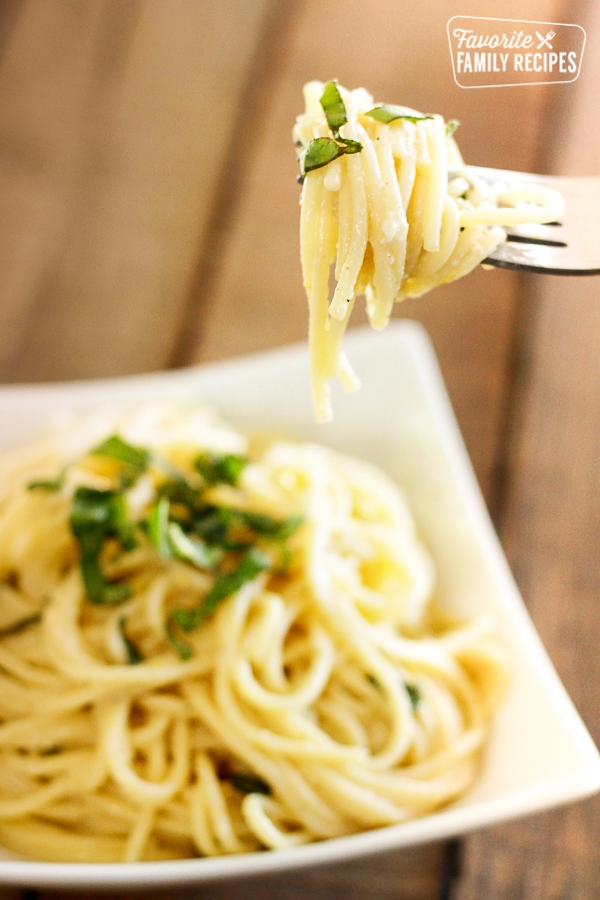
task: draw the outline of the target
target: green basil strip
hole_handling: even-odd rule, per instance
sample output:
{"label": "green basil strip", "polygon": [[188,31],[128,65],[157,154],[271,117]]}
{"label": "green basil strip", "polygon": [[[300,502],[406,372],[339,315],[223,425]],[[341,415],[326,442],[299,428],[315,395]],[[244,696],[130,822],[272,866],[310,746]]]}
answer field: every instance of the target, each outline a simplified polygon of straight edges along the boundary
{"label": "green basil strip", "polygon": [[120,476],[121,488],[127,488],[134,484],[141,475],[146,471],[150,458],[150,454],[148,450],[130,445],[117,435],[113,435],[100,444],[89,451],[89,455],[102,456],[115,460],[122,465],[122,471]]}
{"label": "green basil strip", "polygon": [[134,536],[134,527],[129,518],[129,515],[126,498],[121,494],[117,493],[112,505],[112,526],[114,530],[115,536],[119,538],[124,550],[131,550],[137,545]]}
{"label": "green basil strip", "polygon": [[201,492],[195,488],[182,476],[175,475],[162,483],[158,488],[159,495],[165,497],[173,503],[182,505],[193,511],[199,510],[203,511],[205,507],[202,501]]}
{"label": "green basil strip", "polygon": [[49,492],[58,492],[64,485],[68,467],[65,466],[55,479],[43,479],[30,482],[27,486],[27,490],[43,490]]}
{"label": "green basil strip", "polygon": [[345,105],[335,81],[331,80],[325,84],[323,92],[320,101],[322,107],[325,113],[329,127],[334,135],[338,137],[339,129],[348,122]]}
{"label": "green basil strip", "polygon": [[177,608],[170,615],[167,621],[166,630],[167,635],[179,654],[184,659],[189,659],[192,654],[192,650],[188,643],[179,639],[175,631],[176,625],[186,632],[192,631],[201,625],[214,611],[219,603],[235,593],[246,583],[253,580],[263,571],[269,568],[271,564],[269,558],[255,548],[251,548],[241,559],[233,571],[226,573],[218,573],[211,589],[198,607],[191,609]]}
{"label": "green basil strip", "polygon": [[239,791],[244,794],[257,793],[269,796],[272,792],[270,785],[265,781],[259,777],[253,775],[241,773],[233,773],[230,777],[231,784]]}
{"label": "green basil strip", "polygon": [[168,639],[182,660],[187,661],[193,656],[193,650],[190,644],[186,641],[181,639],[176,632],[177,620],[175,616],[176,610],[169,616],[165,625],[165,631]]}
{"label": "green basil strip", "polygon": [[166,496],[162,496],[154,505],[149,513],[147,530],[149,539],[157,549],[161,557],[167,559],[172,558],[173,554],[169,537],[169,519],[170,501]]}
{"label": "green basil strip", "polygon": [[277,562],[276,574],[285,575],[288,570],[292,560],[292,554],[289,548],[283,543],[280,550],[278,564]]}
{"label": "green basil strip", "polygon": [[366,676],[367,681],[375,687],[378,691],[383,692],[383,687],[380,681],[375,675],[371,673],[367,673]]}
{"label": "green basil strip", "polygon": [[[408,696],[413,713],[416,711],[422,698],[421,691],[417,685],[404,681],[403,684]],[[384,690],[383,686],[377,677],[371,673],[367,673],[366,678],[378,691],[383,692]]]}
{"label": "green basil strip", "polygon": [[350,139],[343,138],[339,137],[338,140],[344,154],[352,154],[360,152],[362,149],[362,145],[360,142]]}
{"label": "green basil strip", "polygon": [[206,541],[212,544],[228,545],[227,538],[227,531],[233,520],[233,510],[229,507],[220,507],[212,505],[208,505],[201,511],[196,514],[193,519],[193,527],[196,532],[204,537]]}
{"label": "green basil strip", "polygon": [[125,648],[127,656],[128,665],[137,665],[143,661],[143,657],[137,645],[128,638],[126,634],[125,627],[126,623],[125,616],[121,616],[118,621],[119,632]]}
{"label": "green basil strip", "polygon": [[362,144],[354,140],[337,137],[336,139],[324,137],[319,137],[311,140],[304,155],[302,163],[304,175],[308,172],[322,167],[345,154],[353,154],[362,151]]}
{"label": "green basil strip", "polygon": [[345,151],[343,146],[335,141],[334,138],[322,137],[312,139],[308,145],[306,152],[303,159],[303,170],[304,174],[324,166],[343,155]]}
{"label": "green basil strip", "polygon": [[271,563],[267,556],[255,548],[251,548],[244,555],[233,571],[218,574],[211,589],[198,608],[191,610],[175,610],[175,619],[186,632],[194,629],[213,613],[219,603],[235,593],[246,583],[252,581],[263,571],[269,568]]}
{"label": "green basil strip", "polygon": [[383,104],[373,108],[364,115],[366,115],[384,124],[388,124],[393,121],[401,119],[405,119],[414,123],[420,121],[427,119],[433,119],[433,116],[415,114],[404,107],[388,104]]}
{"label": "green basil strip", "polygon": [[120,538],[124,547],[130,547],[132,540],[132,526],[128,520],[126,502],[122,495],[114,491],[80,486],[75,492],[71,509],[70,522],[72,533],[79,542],[81,553],[81,571],[88,597],[93,603],[111,605],[120,603],[130,595],[129,585],[109,583],[103,573],[100,565],[99,558],[105,539],[112,537]]}
{"label": "green basil strip", "polygon": [[126,442],[116,434],[108,438],[90,451],[90,455],[96,455],[108,457],[116,460],[142,472],[146,469],[150,458],[150,454],[148,450],[144,448],[136,447]]}
{"label": "green basil strip", "polygon": [[157,549],[161,557],[165,559],[177,558],[190,563],[202,569],[213,569],[221,560],[223,556],[223,550],[219,547],[211,546],[203,540],[194,539],[185,532],[179,523],[170,520],[170,502],[166,496],[162,496],[152,508],[149,515],[147,529],[149,539]]}
{"label": "green basil strip", "polygon": [[445,125],[445,132],[446,136],[452,136],[459,126],[459,121],[454,119],[448,121]]}
{"label": "green basil strip", "polygon": [[302,184],[306,173],[322,167],[345,154],[353,154],[362,151],[362,145],[358,141],[341,137],[340,128],[348,121],[345,105],[335,81],[326,82],[320,102],[325,114],[333,138],[325,137],[314,138],[309,143],[301,159],[302,167],[302,174],[299,179]]}
{"label": "green basil strip", "polygon": [[234,485],[238,482],[240,475],[249,461],[238,454],[215,454],[206,452],[199,455],[194,462],[194,467],[204,480],[206,484],[212,485],[223,483]]}
{"label": "green basil strip", "polygon": [[272,540],[285,541],[299,528],[303,521],[303,517],[299,515],[293,515],[283,520],[279,520],[266,514],[240,510],[235,513],[245,525],[257,534]]}
{"label": "green basil strip", "polygon": [[404,682],[404,685],[408,695],[413,712],[417,709],[421,701],[422,697],[421,692],[418,686],[412,683]]}
{"label": "green basil strip", "polygon": [[121,523],[123,515],[122,505],[124,500],[121,495],[112,490],[103,490],[81,486],[76,489],[71,510],[70,521],[73,533],[80,542],[94,539],[100,545],[103,538],[109,534],[116,533]]}
{"label": "green basil strip", "polygon": [[80,565],[87,597],[93,604],[109,606],[118,605],[128,599],[131,594],[131,589],[128,584],[110,583],[106,578],[102,570],[97,556],[87,556],[83,555]]}
{"label": "green basil strip", "polygon": [[201,540],[196,540],[188,536],[177,522],[169,522],[168,527],[168,538],[173,555],[180,559],[191,563],[201,569],[213,569],[221,560],[224,554],[222,548],[211,546]]}
{"label": "green basil strip", "polygon": [[0,638],[11,636],[19,633],[31,626],[40,622],[41,620],[41,613],[37,613],[16,621],[11,624],[0,629]]}

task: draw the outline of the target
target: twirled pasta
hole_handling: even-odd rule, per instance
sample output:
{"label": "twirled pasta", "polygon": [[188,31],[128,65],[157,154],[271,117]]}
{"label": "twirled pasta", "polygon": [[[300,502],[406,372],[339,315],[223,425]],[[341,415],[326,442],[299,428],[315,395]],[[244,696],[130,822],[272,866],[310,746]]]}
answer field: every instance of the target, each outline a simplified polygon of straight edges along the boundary
{"label": "twirled pasta", "polygon": [[[298,117],[293,134],[305,170],[312,143],[321,141],[321,157],[314,168],[304,172],[301,202],[301,263],[310,312],[309,335],[315,415],[318,421],[328,421],[332,414],[328,380],[337,376],[348,391],[358,388],[358,381],[340,347],[356,296],[364,293],[369,321],[375,329],[385,328],[395,303],[407,297],[415,297],[468,273],[506,239],[501,225],[551,222],[559,217],[564,203],[557,192],[536,185],[517,186],[486,183],[465,166],[451,131],[440,115],[425,115],[405,107],[375,107],[372,96],[363,88],[351,91],[337,87],[345,112],[337,121],[334,89],[332,118],[322,100],[332,85],[314,81],[304,85],[305,113]],[[330,300],[330,266],[335,263],[336,287]]]}
{"label": "twirled pasta", "polygon": [[[434,570],[397,487],[375,468],[315,445],[276,442],[255,453],[247,440],[200,410],[156,404],[126,414],[101,412],[0,461],[0,841],[18,853],[44,859],[76,861],[146,860],[232,853],[288,847],[403,821],[439,807],[463,793],[475,777],[489,717],[506,677],[505,658],[483,618],[450,628],[440,620],[433,603]],[[212,571],[158,552],[145,517],[168,473],[192,489],[199,484],[195,455],[206,450],[250,457],[236,483],[204,485],[202,502],[270,517],[302,516],[302,523],[287,540],[288,557],[281,569],[278,546],[268,549],[273,565],[246,581],[186,636],[193,653],[183,660],[167,634],[172,610],[202,604],[216,578]],[[81,552],[72,530],[74,496],[83,485],[100,491],[113,487],[121,464],[96,445],[110,436],[148,449],[159,463],[121,485],[131,519],[147,523],[137,532],[136,546],[103,548],[102,564],[111,585],[127,583],[131,592],[117,603],[91,603],[82,577]],[[126,661],[133,646],[139,655]]]}

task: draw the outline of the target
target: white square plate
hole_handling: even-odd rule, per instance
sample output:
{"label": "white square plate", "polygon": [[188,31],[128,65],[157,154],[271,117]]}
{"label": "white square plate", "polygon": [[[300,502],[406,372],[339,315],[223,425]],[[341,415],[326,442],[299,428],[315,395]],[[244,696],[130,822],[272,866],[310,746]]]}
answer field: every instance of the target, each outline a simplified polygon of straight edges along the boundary
{"label": "white square plate", "polygon": [[244,856],[130,864],[62,864],[11,859],[6,852],[0,857],[0,883],[50,887],[140,888],[191,884],[356,858],[360,855],[442,839],[589,795],[600,788],[600,757],[551,665],[528,616],[491,525],[454,418],[429,340],[418,325],[401,321],[380,334],[364,329],[350,333],[345,348],[364,385],[354,396],[335,395],[333,424],[314,425],[309,388],[307,348],[302,345],[198,368],[146,376],[71,384],[0,388],[0,447],[14,446],[38,434],[52,412],[64,407],[84,409],[102,405],[133,402],[163,395],[192,395],[216,408],[224,419],[245,430],[263,430],[321,442],[380,465],[405,488],[422,536],[436,560],[440,602],[461,616],[489,610],[513,659],[514,673],[511,689],[495,719],[480,778],[464,799],[438,812],[407,823],[290,850],[249,854]]}

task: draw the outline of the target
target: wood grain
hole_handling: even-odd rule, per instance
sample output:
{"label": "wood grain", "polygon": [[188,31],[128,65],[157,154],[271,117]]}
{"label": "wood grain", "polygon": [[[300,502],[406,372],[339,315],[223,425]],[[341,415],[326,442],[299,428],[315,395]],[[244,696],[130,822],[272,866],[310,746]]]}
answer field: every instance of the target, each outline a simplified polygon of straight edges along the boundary
{"label": "wood grain", "polygon": [[0,238],[0,381],[24,381],[113,375],[163,368],[168,361],[181,324],[181,313],[202,241],[214,190],[226,154],[250,58],[255,50],[268,0],[224,0],[217,5],[193,0],[130,0],[126,4],[115,0],[27,0],[16,18],[0,63],[0,198],[2,210]]}

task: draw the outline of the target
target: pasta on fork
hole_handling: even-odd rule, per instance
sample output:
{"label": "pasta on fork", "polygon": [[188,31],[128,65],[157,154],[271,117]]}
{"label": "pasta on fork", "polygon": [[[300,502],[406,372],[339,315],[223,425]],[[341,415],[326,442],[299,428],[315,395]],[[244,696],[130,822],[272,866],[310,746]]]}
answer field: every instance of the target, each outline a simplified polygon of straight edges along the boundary
{"label": "pasta on fork", "polygon": [[[314,81],[304,87],[306,112],[298,117],[293,131],[302,169],[301,260],[310,313],[309,336],[316,420],[325,422],[332,417],[328,380],[337,376],[348,391],[358,388],[358,381],[340,347],[356,296],[365,294],[368,319],[375,329],[385,328],[395,303],[407,297],[415,297],[472,271],[506,238],[502,226],[528,222],[547,223],[559,217],[563,200],[557,192],[536,186],[489,185],[465,166],[453,136],[457,123],[436,115],[425,115],[407,107],[375,103],[365,88],[349,91],[331,81],[326,84]],[[330,267],[334,262],[336,286],[330,299]]]}

